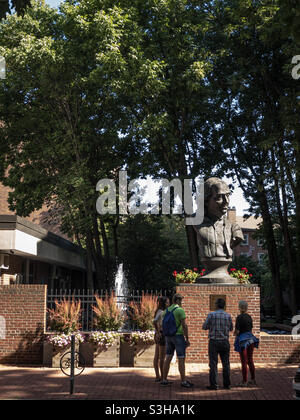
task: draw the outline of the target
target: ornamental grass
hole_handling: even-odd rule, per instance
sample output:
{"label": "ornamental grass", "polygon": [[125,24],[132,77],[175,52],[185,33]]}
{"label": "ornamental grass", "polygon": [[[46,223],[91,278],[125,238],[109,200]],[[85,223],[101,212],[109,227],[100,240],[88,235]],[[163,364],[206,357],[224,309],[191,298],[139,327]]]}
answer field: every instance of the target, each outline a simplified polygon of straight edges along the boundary
{"label": "ornamental grass", "polygon": [[137,329],[141,331],[146,331],[154,329],[153,322],[154,317],[157,306],[157,296],[149,295],[143,293],[140,302],[130,302],[129,306],[131,310],[131,319],[135,324]]}
{"label": "ornamental grass", "polygon": [[63,298],[61,302],[58,302],[58,300],[55,300],[55,309],[48,309],[47,311],[49,315],[49,324],[50,330],[63,333],[65,334],[69,334],[80,329],[81,325],[79,321],[81,313],[81,301],[70,300]]}
{"label": "ornamental grass", "polygon": [[93,326],[96,330],[101,331],[116,331],[120,329],[123,324],[124,319],[121,308],[118,306],[116,297],[113,292],[110,296],[107,292],[104,299],[95,294],[96,304],[93,308],[94,316]]}

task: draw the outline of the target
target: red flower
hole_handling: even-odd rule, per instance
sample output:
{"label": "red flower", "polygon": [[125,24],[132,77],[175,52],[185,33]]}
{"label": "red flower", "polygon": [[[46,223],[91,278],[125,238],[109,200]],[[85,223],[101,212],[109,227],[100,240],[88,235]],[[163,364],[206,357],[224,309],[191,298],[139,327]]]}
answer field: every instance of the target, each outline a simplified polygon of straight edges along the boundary
{"label": "red flower", "polygon": [[236,271],[236,269],[235,268],[231,268],[230,271]]}
{"label": "red flower", "polygon": [[249,277],[252,277],[254,275],[250,274],[249,273]]}
{"label": "red flower", "polygon": [[173,273],[173,277],[174,275],[176,278],[177,274],[177,271],[174,271]]}
{"label": "red flower", "polygon": [[198,269],[196,268],[194,268],[194,271],[198,271]]}
{"label": "red flower", "polygon": [[246,267],[244,267],[240,269],[243,270],[247,272],[248,271]]}
{"label": "red flower", "polygon": [[204,269],[202,269],[202,272],[207,271]]}

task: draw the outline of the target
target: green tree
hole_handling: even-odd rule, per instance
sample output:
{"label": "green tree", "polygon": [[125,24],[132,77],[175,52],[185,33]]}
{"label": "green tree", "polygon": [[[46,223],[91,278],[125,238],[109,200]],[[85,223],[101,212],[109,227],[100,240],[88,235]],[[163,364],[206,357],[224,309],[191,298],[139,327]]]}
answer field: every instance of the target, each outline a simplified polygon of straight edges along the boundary
{"label": "green tree", "polygon": [[177,220],[172,218],[141,214],[134,216],[127,216],[119,228],[120,242],[120,257],[124,261],[126,270],[129,287],[136,289],[150,289],[154,290],[169,289],[174,286],[174,280],[172,276],[173,271],[181,269],[189,265],[189,256],[186,247],[184,225]]}
{"label": "green tree", "polygon": [[114,87],[118,83],[123,64],[120,48],[123,32],[134,34],[131,21],[123,11],[115,7],[107,14],[87,1],[76,5],[66,3],[61,6],[60,13],[45,5],[33,2],[32,7],[22,16],[12,15],[0,24],[0,54],[5,56],[8,68],[7,77],[0,87],[1,153],[0,173],[2,182],[12,188],[9,198],[10,206],[18,215],[26,216],[46,202],[55,215],[59,214],[63,230],[76,238],[87,249],[88,286],[93,288],[92,269],[92,260],[97,268],[98,286],[104,287],[105,261],[109,259],[104,222],[97,214],[95,206],[98,194],[95,189],[98,179],[113,177],[115,168],[121,167],[124,163],[127,140],[119,135],[127,124],[125,114]]}
{"label": "green tree", "polygon": [[31,0],[0,0],[0,19],[3,18],[14,9],[17,13],[21,15],[25,13],[26,9],[31,6]]}
{"label": "green tree", "polygon": [[262,215],[264,237],[266,242],[274,286],[277,319],[282,319],[282,283],[280,277],[279,251],[274,228],[276,224],[280,224],[285,244],[287,266],[289,273],[292,308],[293,313],[297,310],[296,295],[296,279],[293,255],[300,250],[291,240],[291,234],[288,221],[294,213],[297,219],[297,197],[299,148],[298,143],[298,123],[294,116],[297,106],[297,90],[290,73],[290,65],[293,47],[291,40],[285,36],[280,24],[279,16],[280,10],[278,2],[248,2],[238,0],[233,2],[215,3],[211,33],[211,42],[215,43],[216,49],[214,60],[214,67],[210,80],[214,83],[216,95],[214,100],[216,112],[214,116],[218,125],[215,134],[215,142],[222,140],[225,158],[221,167],[237,179],[251,205],[250,212],[256,215]]}

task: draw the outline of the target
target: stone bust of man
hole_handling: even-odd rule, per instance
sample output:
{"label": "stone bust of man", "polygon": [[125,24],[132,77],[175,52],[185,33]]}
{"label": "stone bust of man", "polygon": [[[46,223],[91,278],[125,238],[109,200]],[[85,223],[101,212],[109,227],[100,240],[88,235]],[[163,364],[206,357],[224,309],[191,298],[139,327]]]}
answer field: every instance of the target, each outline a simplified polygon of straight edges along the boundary
{"label": "stone bust of man", "polygon": [[233,252],[233,248],[243,241],[244,237],[241,229],[238,224],[231,222],[227,217],[227,212],[229,204],[230,189],[225,182],[218,178],[212,177],[205,181],[204,186],[204,218],[201,225],[195,226],[198,242],[200,258],[208,273],[204,278],[208,277],[218,279],[223,282],[221,279],[224,278],[224,283],[232,280],[227,271],[227,267],[232,260]]}

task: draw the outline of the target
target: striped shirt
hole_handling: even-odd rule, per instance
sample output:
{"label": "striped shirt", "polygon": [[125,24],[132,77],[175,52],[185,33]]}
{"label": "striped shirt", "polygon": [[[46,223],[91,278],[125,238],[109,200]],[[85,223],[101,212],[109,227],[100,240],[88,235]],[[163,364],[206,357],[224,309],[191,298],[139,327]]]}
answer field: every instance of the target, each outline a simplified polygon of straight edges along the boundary
{"label": "striped shirt", "polygon": [[216,310],[218,311],[212,312],[208,315],[206,320],[203,325],[203,330],[209,330],[209,338],[215,340],[224,340],[229,338],[229,332],[233,330],[233,325],[231,317],[229,314],[222,310]]}

